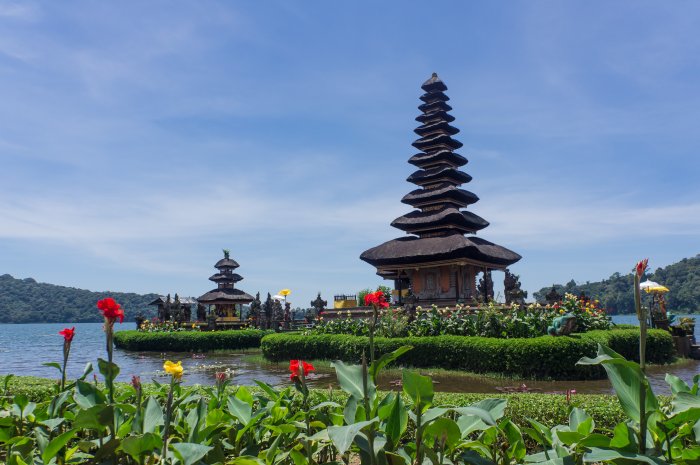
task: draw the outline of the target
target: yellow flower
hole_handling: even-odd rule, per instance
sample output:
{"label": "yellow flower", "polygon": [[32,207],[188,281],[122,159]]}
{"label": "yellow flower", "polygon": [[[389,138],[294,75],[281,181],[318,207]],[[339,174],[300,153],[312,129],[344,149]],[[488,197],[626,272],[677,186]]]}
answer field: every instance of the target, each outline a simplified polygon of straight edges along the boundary
{"label": "yellow flower", "polygon": [[291,290],[289,289],[281,289],[283,290],[279,291],[279,295],[283,296],[287,296],[291,294]]}
{"label": "yellow flower", "polygon": [[180,360],[177,363],[169,361],[166,361],[163,366],[164,370],[169,374],[172,375],[173,379],[177,380],[181,379],[184,371]]}

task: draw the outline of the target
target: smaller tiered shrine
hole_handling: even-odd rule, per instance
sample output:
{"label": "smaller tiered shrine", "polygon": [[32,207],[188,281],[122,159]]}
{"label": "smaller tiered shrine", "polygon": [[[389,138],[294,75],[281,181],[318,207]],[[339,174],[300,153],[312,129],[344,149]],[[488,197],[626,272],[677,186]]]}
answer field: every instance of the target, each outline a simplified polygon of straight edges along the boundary
{"label": "smaller tiered shrine", "polygon": [[217,284],[217,288],[210,291],[199,297],[197,300],[200,304],[209,306],[209,315],[214,314],[216,317],[216,326],[229,324],[234,325],[240,321],[240,310],[243,305],[251,303],[254,299],[252,296],[241,290],[235,288],[235,284],[244,278],[240,275],[232,271],[240,266],[236,261],[230,258],[230,252],[224,249],[224,258],[220,260],[213,266],[219,271],[208,279]]}

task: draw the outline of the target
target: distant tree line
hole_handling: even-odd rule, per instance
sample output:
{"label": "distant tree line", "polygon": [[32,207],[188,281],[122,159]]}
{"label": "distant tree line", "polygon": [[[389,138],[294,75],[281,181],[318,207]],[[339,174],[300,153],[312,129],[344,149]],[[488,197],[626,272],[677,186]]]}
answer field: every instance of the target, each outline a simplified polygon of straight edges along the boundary
{"label": "distant tree line", "polygon": [[[700,311],[700,254],[691,258],[687,258],[663,268],[658,268],[651,274],[647,274],[646,278],[668,287],[671,291],[665,295],[668,310],[677,313],[695,313]],[[583,294],[591,298],[600,300],[601,304],[613,314],[635,313],[632,289],[633,283],[633,276],[631,272],[627,274],[614,273],[607,279],[597,282],[576,283],[573,279],[566,284],[555,284],[554,286],[558,293],[562,295],[567,292],[578,295]],[[544,302],[546,294],[550,291],[552,287],[545,287],[534,293],[535,299],[539,302]]]}
{"label": "distant tree line", "polygon": [[155,294],[142,295],[133,293],[111,292],[94,292],[86,290],[37,282],[33,278],[17,279],[8,274],[0,275],[0,323],[29,323],[52,322],[101,322],[102,318],[95,304],[98,300],[110,296],[123,306],[127,320],[133,321],[135,316],[140,313],[149,318],[155,316],[155,308],[147,305],[159,296]]}

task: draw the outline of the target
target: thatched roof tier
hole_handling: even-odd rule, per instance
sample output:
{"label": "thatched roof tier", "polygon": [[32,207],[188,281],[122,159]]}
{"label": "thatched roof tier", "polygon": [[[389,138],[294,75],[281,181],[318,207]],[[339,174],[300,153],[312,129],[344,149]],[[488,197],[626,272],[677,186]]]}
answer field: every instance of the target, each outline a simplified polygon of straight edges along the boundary
{"label": "thatched roof tier", "polygon": [[421,88],[426,92],[443,92],[447,90],[447,86],[441,81],[437,74],[438,73],[433,73],[431,77],[422,84]]}
{"label": "thatched roof tier", "polygon": [[432,122],[440,121],[451,122],[455,120],[454,116],[453,116],[448,113],[444,111],[440,111],[427,114],[422,114],[416,117],[415,120],[423,124],[428,124]]}
{"label": "thatched roof tier", "polygon": [[433,167],[446,164],[455,167],[459,167],[468,163],[468,160],[464,157],[458,154],[448,150],[441,150],[436,152],[426,153],[421,152],[411,157],[408,162],[423,169],[427,169]]}
{"label": "thatched roof tier", "polygon": [[438,187],[431,189],[417,189],[411,192],[402,198],[401,202],[412,206],[416,208],[442,204],[447,202],[459,206],[464,207],[476,203],[479,199],[476,195],[469,191],[460,189],[449,183],[444,183]]}
{"label": "thatched roof tier", "polygon": [[468,233],[473,233],[486,227],[490,224],[487,221],[475,214],[468,211],[462,211],[453,207],[447,207],[440,210],[434,211],[423,211],[415,210],[394,220],[390,225],[409,233],[415,233],[433,231],[442,231],[448,229],[452,229]]}
{"label": "thatched roof tier", "polygon": [[424,124],[415,129],[414,132],[422,137],[427,137],[434,134],[439,134],[454,135],[459,133],[459,129],[455,128],[445,121],[437,121]]}
{"label": "thatched roof tier", "polygon": [[419,150],[426,152],[429,152],[435,150],[456,150],[462,147],[463,144],[446,134],[435,134],[437,135],[424,137],[416,140],[412,145]]}
{"label": "thatched roof tier", "polygon": [[244,279],[242,276],[236,273],[217,273],[213,275],[208,279],[214,282],[238,282]]}
{"label": "thatched roof tier", "polygon": [[424,103],[417,108],[422,112],[428,114],[439,111],[448,112],[452,110],[452,107],[446,103],[440,100],[429,103]]}
{"label": "thatched roof tier", "polygon": [[225,269],[223,268],[233,269],[237,268],[240,266],[235,260],[228,258],[223,258],[218,261],[214,266],[218,269]]}
{"label": "thatched roof tier", "polygon": [[435,101],[441,101],[446,102],[450,100],[448,96],[442,92],[438,91],[434,91],[432,92],[428,92],[424,94],[419,97],[423,102],[427,103],[431,103]]}
{"label": "thatched roof tier", "polygon": [[251,302],[255,299],[250,295],[239,289],[227,288],[218,288],[208,292],[198,298],[199,303],[212,305],[221,304],[246,304]]}
{"label": "thatched roof tier", "polygon": [[506,267],[520,260],[520,255],[508,249],[478,237],[455,234],[443,237],[433,237],[427,238],[407,237],[391,240],[364,252],[359,258],[376,267],[403,265],[418,265],[424,263],[463,259],[469,261],[501,267]]}
{"label": "thatched roof tier", "polygon": [[407,179],[407,181],[421,186],[430,185],[442,182],[457,185],[470,182],[472,178],[471,176],[461,171],[455,169],[449,166],[443,166],[424,170],[419,170],[411,174]]}

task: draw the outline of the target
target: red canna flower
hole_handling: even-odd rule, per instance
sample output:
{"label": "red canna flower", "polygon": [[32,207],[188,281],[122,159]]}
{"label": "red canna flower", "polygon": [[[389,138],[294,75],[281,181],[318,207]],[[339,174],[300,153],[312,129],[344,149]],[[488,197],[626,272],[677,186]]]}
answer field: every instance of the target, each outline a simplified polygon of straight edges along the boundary
{"label": "red canna flower", "polygon": [[216,372],[215,375],[216,382],[217,384],[221,384],[225,382],[227,378],[228,377],[226,372]]}
{"label": "red canna flower", "polygon": [[142,385],[141,384],[140,376],[134,375],[132,377],[131,383],[133,387],[137,390],[141,389]]}
{"label": "red canna flower", "polygon": [[378,308],[385,308],[389,307],[389,303],[386,300],[383,291],[378,291],[376,292],[367,294],[364,299],[365,301],[365,305],[370,305],[375,306]]}
{"label": "red canna flower", "polygon": [[60,331],[59,332],[58,334],[63,336],[65,341],[65,342],[69,343],[73,340],[75,332],[75,327],[71,327],[73,328],[66,328]]}
{"label": "red canna flower", "polygon": [[636,273],[639,278],[641,278],[648,266],[648,258],[645,258],[637,263],[635,269]]}
{"label": "red canna flower", "polygon": [[289,368],[291,373],[290,376],[290,380],[294,381],[298,379],[300,374],[301,370],[303,370],[303,376],[306,377],[308,373],[315,370],[312,364],[306,362],[302,360],[290,360],[290,364]]}
{"label": "red canna flower", "polygon": [[100,310],[105,318],[109,322],[114,323],[118,318],[120,323],[122,323],[124,319],[124,313],[119,304],[112,298],[108,297],[97,302],[97,306]]}

